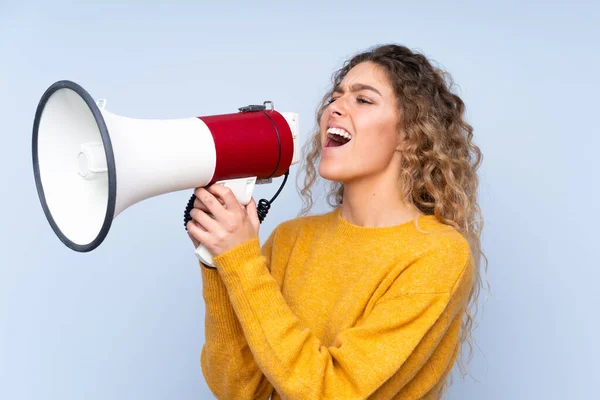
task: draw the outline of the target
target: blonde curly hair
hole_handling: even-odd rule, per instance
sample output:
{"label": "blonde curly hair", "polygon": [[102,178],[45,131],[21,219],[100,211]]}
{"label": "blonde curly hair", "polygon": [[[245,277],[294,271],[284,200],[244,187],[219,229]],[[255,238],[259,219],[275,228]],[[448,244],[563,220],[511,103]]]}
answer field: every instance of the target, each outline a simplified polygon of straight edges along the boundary
{"label": "blonde curly hair", "polygon": [[[472,336],[477,308],[477,301],[482,283],[481,270],[481,259],[485,259],[485,271],[487,275],[487,259],[481,249],[480,237],[483,226],[483,218],[477,199],[478,177],[476,172],[482,161],[482,152],[473,142],[473,128],[464,119],[465,104],[453,91],[454,84],[449,74],[434,66],[426,57],[403,46],[390,44],[378,46],[356,55],[344,63],[342,67],[333,74],[332,85],[318,107],[316,116],[317,124],[314,134],[303,148],[303,160],[297,179],[298,190],[303,200],[303,206],[298,216],[307,215],[313,205],[312,188],[318,180],[318,164],[321,154],[321,143],[319,122],[335,89],[350,70],[360,63],[371,62],[383,67],[398,99],[401,118],[400,125],[404,133],[403,163],[400,172],[401,186],[406,204],[412,204],[425,214],[435,216],[440,222],[452,226],[466,238],[470,245],[473,256],[475,274],[461,331],[460,345],[467,344],[469,352],[466,362],[460,350],[458,362],[462,379],[468,372],[468,365],[473,356],[474,341]],[[327,202],[332,208],[341,205],[344,191],[343,183],[331,181],[327,193]],[[445,390],[452,383],[450,374],[445,383]],[[304,178],[303,184],[298,183],[302,174]]]}

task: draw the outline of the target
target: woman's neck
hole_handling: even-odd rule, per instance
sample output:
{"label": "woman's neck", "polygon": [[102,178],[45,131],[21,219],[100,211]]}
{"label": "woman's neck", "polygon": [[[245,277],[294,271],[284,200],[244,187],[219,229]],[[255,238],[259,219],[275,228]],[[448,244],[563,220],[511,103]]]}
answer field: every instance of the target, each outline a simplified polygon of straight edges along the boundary
{"label": "woman's neck", "polygon": [[405,203],[396,178],[383,175],[378,177],[371,176],[365,179],[355,181],[344,184],[343,202],[341,206],[341,217],[354,225],[366,227],[382,227],[399,225],[413,219],[417,216],[424,215],[414,205]]}

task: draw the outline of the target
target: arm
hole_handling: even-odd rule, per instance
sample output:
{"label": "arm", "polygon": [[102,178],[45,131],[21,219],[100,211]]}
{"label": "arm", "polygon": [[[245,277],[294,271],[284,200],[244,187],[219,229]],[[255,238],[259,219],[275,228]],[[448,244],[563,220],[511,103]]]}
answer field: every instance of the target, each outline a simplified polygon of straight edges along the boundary
{"label": "arm", "polygon": [[[203,295],[205,302],[205,342],[201,355],[201,365],[203,374],[209,387],[218,399],[268,399],[272,392],[273,388],[256,364],[241,327],[230,302],[226,288],[217,270],[201,266],[203,285]],[[264,245],[262,251],[266,255],[265,260],[268,266],[275,234],[274,231]]]}
{"label": "arm", "polygon": [[[457,271],[452,284],[446,290],[429,293],[407,291],[406,281],[393,286],[377,303],[371,312],[355,326],[339,333],[332,345],[326,346],[302,324],[287,305],[275,281],[266,268],[266,258],[261,255],[257,240],[253,239],[213,259],[222,277],[232,304],[248,343],[260,368],[279,393],[288,398],[315,399],[342,398],[346,399],[367,398],[399,370],[404,370],[402,385],[406,385],[415,373],[427,362],[453,319],[464,305],[463,300],[468,292],[469,278],[463,279],[467,264],[452,267]],[[426,264],[432,260],[425,258],[419,262]],[[433,260],[443,259],[437,254]]]}

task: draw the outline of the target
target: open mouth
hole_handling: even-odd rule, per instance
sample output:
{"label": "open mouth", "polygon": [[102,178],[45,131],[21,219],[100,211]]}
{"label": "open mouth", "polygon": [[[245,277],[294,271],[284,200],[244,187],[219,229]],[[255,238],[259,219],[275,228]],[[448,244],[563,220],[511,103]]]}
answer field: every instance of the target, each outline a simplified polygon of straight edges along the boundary
{"label": "open mouth", "polygon": [[326,140],[325,147],[340,147],[348,143],[352,139],[352,135],[344,129],[340,128],[332,128],[327,129],[327,136]]}

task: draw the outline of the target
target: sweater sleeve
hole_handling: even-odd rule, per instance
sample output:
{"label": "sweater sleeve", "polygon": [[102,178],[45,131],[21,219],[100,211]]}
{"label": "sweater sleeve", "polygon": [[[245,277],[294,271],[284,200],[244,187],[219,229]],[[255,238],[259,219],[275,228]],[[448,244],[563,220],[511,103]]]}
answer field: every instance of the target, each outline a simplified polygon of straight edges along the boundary
{"label": "sweater sleeve", "polygon": [[[430,293],[386,293],[365,318],[354,326],[339,333],[330,345],[323,344],[292,312],[266,267],[266,258],[261,255],[258,240],[251,240],[214,259],[230,297],[231,302],[252,352],[261,369],[273,386],[284,398],[313,399],[359,399],[366,398],[373,393],[398,371],[410,369],[404,367],[409,363],[411,372],[402,377],[402,385],[406,386],[416,371],[422,367],[433,352],[455,316],[464,305],[461,301],[456,301],[457,284],[447,290]],[[463,283],[462,298],[467,291]],[[413,351],[419,354],[411,358]],[[461,277],[466,268],[462,267]]]}
{"label": "sweater sleeve", "polygon": [[[258,367],[245,338],[244,333],[236,316],[229,299],[226,288],[216,269],[211,269],[201,266],[203,285],[203,295],[205,302],[205,342],[201,354],[201,368],[207,384],[215,396],[219,399],[268,399],[274,389]],[[263,246],[266,263],[269,263],[271,251],[275,234],[273,232]]]}

